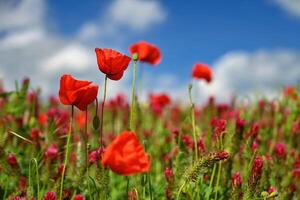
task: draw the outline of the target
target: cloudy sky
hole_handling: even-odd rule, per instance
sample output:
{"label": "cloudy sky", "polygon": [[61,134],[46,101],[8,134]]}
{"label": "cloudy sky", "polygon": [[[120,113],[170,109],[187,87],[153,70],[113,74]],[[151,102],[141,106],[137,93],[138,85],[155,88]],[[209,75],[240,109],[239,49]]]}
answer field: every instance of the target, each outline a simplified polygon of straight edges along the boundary
{"label": "cloudy sky", "polygon": [[[99,0],[79,1],[67,0],[63,1],[39,0],[0,0],[0,74],[7,89],[12,89],[15,81],[27,76],[32,78],[33,87],[42,86],[44,95],[57,94],[59,85],[59,77],[66,72],[80,79],[90,79],[102,86],[103,76],[98,70],[94,51],[95,47],[104,47],[113,48],[127,54],[129,45],[140,40],[145,40],[158,45],[161,49],[163,56],[161,64],[155,67],[144,65],[138,67],[143,69],[143,81],[140,87],[145,92],[163,91],[168,92],[174,97],[184,100],[187,96],[187,85],[192,81],[190,77],[192,65],[197,62],[205,62],[212,66],[214,73],[214,82],[209,85],[202,82],[194,82],[194,91],[198,101],[203,101],[210,95],[215,95],[221,101],[227,101],[233,93],[241,95],[258,94],[275,94],[281,86],[300,83],[300,0],[233,0],[229,1],[209,0],[170,1],[148,0]],[[120,91],[124,92],[129,91],[131,80],[131,66],[121,81],[117,82],[110,81],[108,85],[109,94],[113,95]],[[144,92],[139,95],[145,96]]]}

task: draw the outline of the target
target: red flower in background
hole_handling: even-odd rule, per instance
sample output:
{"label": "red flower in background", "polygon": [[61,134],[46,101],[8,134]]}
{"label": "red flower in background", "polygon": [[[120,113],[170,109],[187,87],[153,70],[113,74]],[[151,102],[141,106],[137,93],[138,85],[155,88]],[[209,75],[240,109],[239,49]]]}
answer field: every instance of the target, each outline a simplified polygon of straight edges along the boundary
{"label": "red flower in background", "polygon": [[78,108],[83,111],[86,110],[88,105],[94,101],[97,96],[98,90],[98,86],[94,85],[90,85],[93,83],[89,81],[79,80],[74,79],[71,75],[64,75],[61,77],[60,84],[59,97],[61,102],[66,105],[74,105]]}
{"label": "red flower in background", "polygon": [[120,80],[122,77],[124,72],[127,68],[131,60],[131,58],[125,55],[124,55],[117,51],[110,49],[104,49],[96,48],[95,50],[97,59],[98,67],[101,72],[105,74],[109,79],[114,80]]}
{"label": "red flower in background", "polygon": [[192,77],[196,79],[202,79],[206,80],[207,83],[210,83],[212,79],[213,72],[212,71],[208,65],[203,63],[198,63],[194,65],[192,72]]}
{"label": "red flower in background", "polygon": [[124,131],[114,139],[114,140],[106,150],[103,156],[102,163],[105,166],[110,166],[111,170],[118,174],[127,176],[134,174],[148,172],[150,169],[150,165],[151,163],[149,155],[145,153],[143,146],[140,143],[134,132]]}
{"label": "red flower in background", "polygon": [[51,144],[53,145],[50,145],[47,149],[44,154],[46,160],[47,159],[51,159],[49,160],[56,159],[58,155],[58,148],[56,144]]}
{"label": "red flower in background", "polygon": [[297,99],[297,91],[296,87],[292,86],[287,86],[285,87],[283,93],[284,91],[284,96],[289,97],[295,100]]}
{"label": "red flower in background", "polygon": [[159,114],[158,115],[162,113],[164,107],[170,104],[171,102],[171,101],[168,95],[167,95],[163,93],[159,94],[151,94],[150,97],[150,106],[152,110],[155,114]]}
{"label": "red flower in background", "polygon": [[161,60],[161,54],[159,48],[154,45],[144,41],[141,41],[137,43],[130,46],[129,50],[131,53],[132,54],[137,53],[138,55],[138,60],[143,61],[141,62],[146,62],[153,65],[158,65]]}
{"label": "red flower in background", "polygon": [[74,200],[84,200],[84,196],[80,194],[78,194],[74,196]]}
{"label": "red flower in background", "polygon": [[150,97],[150,104],[153,105],[157,105],[161,107],[164,107],[170,104],[171,102],[170,97],[167,95],[163,93],[159,93],[161,94],[151,94]]}
{"label": "red flower in background", "polygon": [[56,200],[57,199],[56,196],[55,192],[47,192],[44,197],[43,200]]}
{"label": "red flower in background", "polygon": [[237,172],[233,174],[231,178],[231,182],[232,186],[234,186],[241,187],[243,180],[241,175],[240,172]]}
{"label": "red flower in background", "polygon": [[275,144],[274,149],[273,151],[276,157],[278,158],[285,159],[286,155],[286,147],[285,143],[281,142],[279,142]]}
{"label": "red flower in background", "polygon": [[16,156],[13,154],[9,154],[7,157],[7,161],[9,165],[13,167],[13,166],[17,166],[18,164]]}

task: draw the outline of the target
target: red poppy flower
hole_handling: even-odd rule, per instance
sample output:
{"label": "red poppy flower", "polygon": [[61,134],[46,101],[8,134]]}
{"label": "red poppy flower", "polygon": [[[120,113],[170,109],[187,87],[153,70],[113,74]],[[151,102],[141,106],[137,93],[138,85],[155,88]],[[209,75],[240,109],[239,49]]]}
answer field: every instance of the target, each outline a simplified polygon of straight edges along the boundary
{"label": "red poppy flower", "polygon": [[105,166],[110,166],[111,170],[118,174],[127,176],[130,175],[147,172],[150,170],[150,165],[151,163],[149,155],[145,153],[143,146],[140,143],[134,132],[124,131],[114,139],[114,140],[106,150],[103,156],[102,163]]}
{"label": "red poppy flower", "polygon": [[78,80],[74,79],[71,75],[64,75],[61,77],[60,84],[59,97],[61,102],[66,105],[74,105],[78,108],[83,111],[86,110],[88,105],[94,101],[97,96],[98,90],[98,86],[94,85],[90,85],[93,83],[89,81]]}
{"label": "red poppy flower", "polygon": [[295,100],[297,99],[297,91],[296,87],[292,86],[286,86],[284,89],[284,94],[286,97],[290,97]]}
{"label": "red poppy flower", "polygon": [[171,101],[169,96],[167,94],[161,93],[159,94],[151,94],[150,97],[150,104],[153,105],[157,105],[163,107],[169,105]]}
{"label": "red poppy flower", "polygon": [[132,54],[137,53],[138,55],[138,59],[141,61],[149,63],[153,65],[158,65],[161,60],[161,54],[159,48],[157,47],[156,46],[144,41],[141,41],[137,43],[130,46],[129,50],[131,53]]}
{"label": "red poppy flower", "polygon": [[117,51],[110,49],[104,49],[96,48],[95,51],[96,53],[98,66],[100,71],[107,75],[108,78],[112,80],[120,80],[122,77],[124,72],[127,68],[131,60],[131,58],[125,55],[124,55]]}
{"label": "red poppy flower", "polygon": [[170,104],[171,100],[170,100],[169,96],[163,93],[159,94],[151,94],[150,97],[150,106],[152,110],[155,114],[160,115],[162,112],[164,107]]}
{"label": "red poppy flower", "polygon": [[203,63],[198,63],[194,65],[192,72],[192,77],[196,79],[203,79],[207,81],[208,83],[211,82],[212,78],[213,71],[212,73],[212,71],[209,67],[209,66]]}

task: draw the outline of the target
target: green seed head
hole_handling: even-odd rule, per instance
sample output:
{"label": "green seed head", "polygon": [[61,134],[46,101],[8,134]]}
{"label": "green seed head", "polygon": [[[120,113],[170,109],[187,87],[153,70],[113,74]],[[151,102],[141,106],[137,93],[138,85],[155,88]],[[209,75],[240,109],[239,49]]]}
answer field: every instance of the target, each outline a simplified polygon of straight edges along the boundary
{"label": "green seed head", "polygon": [[134,53],[132,57],[133,60],[136,61],[138,60],[138,54],[136,53]]}

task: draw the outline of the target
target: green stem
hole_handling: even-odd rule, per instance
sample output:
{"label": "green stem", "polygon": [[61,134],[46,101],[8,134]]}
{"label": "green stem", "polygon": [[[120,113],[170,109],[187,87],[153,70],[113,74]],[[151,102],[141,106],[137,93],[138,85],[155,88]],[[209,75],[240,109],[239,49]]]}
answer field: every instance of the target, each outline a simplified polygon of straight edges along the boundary
{"label": "green stem", "polygon": [[179,199],[181,192],[183,189],[186,183],[187,182],[184,182],[179,189],[178,193],[177,194],[176,200],[180,200]]}
{"label": "green stem", "polygon": [[130,181],[128,176],[126,176],[127,183],[126,192],[126,199],[128,199],[129,191],[129,187]]}
{"label": "green stem", "polygon": [[104,109],[106,97],[107,80],[107,76],[105,76],[104,87],[104,91],[102,105],[101,111],[100,126],[100,146],[101,150],[103,146],[103,124],[104,118],[103,120],[104,116]]}
{"label": "green stem", "polygon": [[[86,170],[87,180],[89,180],[89,173],[88,160],[86,160],[86,166],[87,166]],[[91,192],[90,185],[89,181],[87,182],[88,188],[88,193],[90,197],[91,200],[92,198],[91,194],[90,190]],[[86,152],[85,153],[87,158],[88,156],[89,151],[90,147],[90,146],[91,145],[87,144]]]}
{"label": "green stem", "polygon": [[219,161],[219,165],[217,179],[216,188],[215,186],[216,189],[215,194],[215,198],[213,199],[217,200],[218,192],[219,183],[221,174],[222,161]]}
{"label": "green stem", "polygon": [[[84,141],[84,149],[86,153],[87,151],[87,141],[88,139],[87,134],[87,130],[88,126],[87,128],[88,121],[87,123],[88,119],[88,108],[85,113],[85,126]],[[85,153],[85,160],[86,168],[88,168],[88,155],[89,154]]]}
{"label": "green stem", "polygon": [[214,163],[213,170],[210,180],[209,186],[211,189],[212,185],[213,182],[216,169],[216,164],[215,165]]}
{"label": "green stem", "polygon": [[72,104],[71,109],[71,117],[69,131],[67,139],[67,143],[65,156],[63,169],[61,177],[61,182],[60,189],[59,200],[62,200],[62,196],[63,188],[64,178],[66,167],[68,162],[69,152],[70,141],[71,137],[72,129],[74,114],[74,107]]}
{"label": "green stem", "polygon": [[192,121],[193,137],[194,142],[195,154],[194,161],[197,160],[198,160],[198,152],[197,139],[196,134],[195,119],[195,115],[194,108],[195,106],[192,100],[192,86],[190,83],[189,88],[189,96],[191,107],[191,117]]}
{"label": "green stem", "polygon": [[136,77],[136,66],[137,62],[135,59],[133,67],[133,72],[132,89],[131,103],[130,120],[130,127],[129,125],[130,130],[134,130],[134,123],[135,107],[135,99]]}
{"label": "green stem", "polygon": [[39,177],[38,166],[36,158],[35,158],[31,159],[31,160],[29,164],[29,188],[31,188],[31,163],[34,162],[36,171],[36,175],[37,191],[37,200],[41,199],[40,198],[40,191],[39,187],[40,189],[39,182]]}
{"label": "green stem", "polygon": [[151,172],[147,173],[148,179],[149,188],[150,200],[154,199],[153,198],[152,191],[152,187],[150,173]]}

